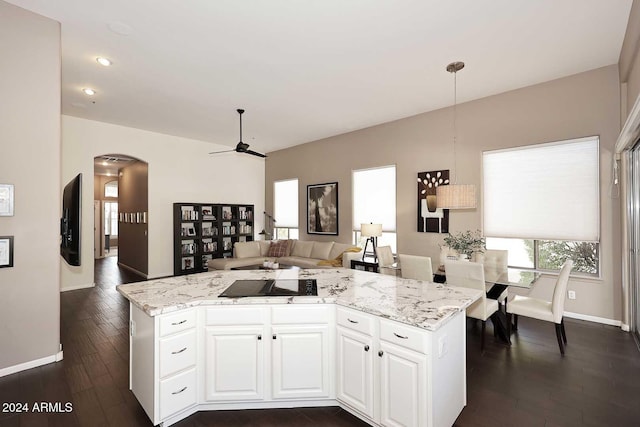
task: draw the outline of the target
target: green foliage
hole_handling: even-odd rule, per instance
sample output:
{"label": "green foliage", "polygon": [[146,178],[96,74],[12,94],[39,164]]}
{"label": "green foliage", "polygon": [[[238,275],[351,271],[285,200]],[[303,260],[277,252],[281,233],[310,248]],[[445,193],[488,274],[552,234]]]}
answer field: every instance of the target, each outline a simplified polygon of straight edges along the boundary
{"label": "green foliage", "polygon": [[461,254],[465,254],[470,257],[475,253],[483,253],[485,246],[485,239],[481,234],[480,229],[473,232],[467,229],[467,231],[451,234],[444,238],[444,241],[447,246]]}
{"label": "green foliage", "polygon": [[[572,259],[574,263],[573,271],[594,274],[598,273],[598,243],[588,242],[562,241],[554,241],[542,240],[538,242],[538,268],[549,270],[559,270],[566,259]],[[535,259],[534,258],[535,249],[533,240],[526,240],[525,244],[531,260]]]}

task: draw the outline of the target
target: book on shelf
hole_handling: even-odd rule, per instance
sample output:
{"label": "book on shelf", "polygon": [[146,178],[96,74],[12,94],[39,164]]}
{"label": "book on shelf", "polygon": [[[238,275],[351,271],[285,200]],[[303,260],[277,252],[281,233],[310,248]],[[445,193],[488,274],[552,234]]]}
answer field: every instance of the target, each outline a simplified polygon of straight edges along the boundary
{"label": "book on shelf", "polygon": [[231,207],[229,206],[223,206],[222,209],[222,219],[225,220],[229,220],[233,218],[232,213]]}
{"label": "book on shelf", "polygon": [[197,220],[198,218],[198,213],[194,208],[193,206],[182,206],[181,209],[181,216],[182,220]]}

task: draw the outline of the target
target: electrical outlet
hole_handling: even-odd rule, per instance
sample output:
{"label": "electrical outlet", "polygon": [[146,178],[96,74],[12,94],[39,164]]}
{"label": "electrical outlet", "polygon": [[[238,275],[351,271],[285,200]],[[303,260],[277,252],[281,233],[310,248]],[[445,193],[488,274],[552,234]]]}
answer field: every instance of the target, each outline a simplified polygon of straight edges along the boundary
{"label": "electrical outlet", "polygon": [[575,300],[576,298],[576,292],[572,290],[569,290],[568,293],[568,298],[571,300]]}

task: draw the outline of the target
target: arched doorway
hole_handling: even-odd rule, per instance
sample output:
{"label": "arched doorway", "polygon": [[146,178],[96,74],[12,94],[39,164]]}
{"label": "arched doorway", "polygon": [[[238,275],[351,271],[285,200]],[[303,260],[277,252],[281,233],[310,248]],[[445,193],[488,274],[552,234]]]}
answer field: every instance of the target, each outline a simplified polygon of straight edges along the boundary
{"label": "arched doorway", "polygon": [[121,154],[105,154],[94,158],[94,256],[96,263],[94,277],[95,283],[104,283],[103,274],[117,279],[119,269],[124,268],[146,278],[148,273],[148,164],[140,159]]}

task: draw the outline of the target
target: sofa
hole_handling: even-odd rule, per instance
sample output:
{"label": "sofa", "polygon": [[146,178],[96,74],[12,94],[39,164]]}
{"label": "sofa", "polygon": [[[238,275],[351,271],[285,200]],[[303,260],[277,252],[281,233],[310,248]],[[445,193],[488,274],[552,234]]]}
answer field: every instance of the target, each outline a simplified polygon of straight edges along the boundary
{"label": "sofa", "polygon": [[233,245],[233,258],[220,258],[209,260],[207,264],[209,270],[229,270],[233,268],[255,265],[261,265],[266,261],[276,262],[287,265],[292,265],[302,268],[330,268],[340,266],[347,268],[351,268],[351,260],[362,258],[362,252],[353,252],[355,247],[351,244],[333,242],[305,241],[293,240],[263,241],[237,242]]}

